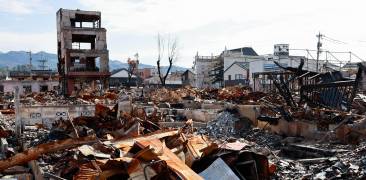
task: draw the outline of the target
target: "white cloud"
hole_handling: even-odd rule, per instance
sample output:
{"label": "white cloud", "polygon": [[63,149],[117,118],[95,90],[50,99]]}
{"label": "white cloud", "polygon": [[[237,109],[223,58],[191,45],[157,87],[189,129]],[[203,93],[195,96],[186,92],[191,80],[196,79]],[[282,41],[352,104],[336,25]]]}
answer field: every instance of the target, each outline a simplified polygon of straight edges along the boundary
{"label": "white cloud", "polygon": [[0,32],[0,37],[1,41],[0,46],[0,51],[4,52],[10,50],[14,50],[14,51],[18,50],[35,51],[33,52],[44,51],[54,53],[56,53],[57,48],[56,45],[57,45],[56,41],[56,32],[49,32],[31,33],[27,33],[5,32]]}
{"label": "white cloud", "polygon": [[[319,31],[331,37],[348,42],[346,45],[340,45],[329,42],[324,42],[324,48],[336,51],[353,51],[366,59],[365,43],[360,43],[359,40],[366,40],[366,27],[362,21],[366,14],[363,8],[366,4],[363,0],[356,0],[349,2],[338,0],[305,0],[307,1],[279,0],[275,1],[265,0],[250,1],[246,0],[153,0],[141,0],[137,1],[127,0],[110,0],[106,1],[96,0],[79,0],[85,9],[98,10],[102,12],[103,26],[107,28],[107,34],[111,57],[116,56],[124,58],[132,55],[138,50],[142,56],[146,52],[146,58],[141,60],[154,65],[156,46],[156,35],[159,31],[176,35],[179,39],[181,48],[179,65],[191,66],[193,57],[198,50],[202,55],[219,54],[226,45],[229,49],[244,46],[253,46],[259,54],[272,53],[274,43],[290,43],[290,48],[302,48],[315,49],[316,45],[315,34]],[[142,49],[136,43],[132,47],[128,44],[135,40],[130,38],[125,42],[121,35],[135,34],[133,37],[144,36],[145,40],[138,40]]]}
{"label": "white cloud", "polygon": [[[253,1],[241,0],[110,0],[79,0],[80,4],[74,3],[81,7],[72,7],[69,3],[68,8],[91,10],[97,10],[102,12],[102,24],[107,30],[108,46],[111,58],[124,61],[138,52],[143,63],[155,64],[156,54],[156,36],[158,32],[171,34],[178,37],[180,48],[180,58],[177,64],[188,67],[192,65],[193,58],[197,51],[203,55],[219,54],[225,47],[234,48],[245,46],[252,46],[260,54],[272,53],[274,43],[289,43],[291,48],[301,48],[316,49],[316,39],[315,34],[320,31],[326,35],[347,42],[347,44],[335,44],[331,42],[324,41],[324,48],[335,51],[353,51],[360,56],[366,59],[366,43],[361,41],[366,41],[366,26],[363,22],[363,17],[366,17],[366,13],[363,9],[366,4],[363,0],[354,0],[350,2],[339,0],[304,0],[300,1],[288,0],[259,0]],[[50,33],[42,33],[42,27],[39,33],[18,33],[16,28],[12,33],[8,29],[0,33],[0,50],[27,50],[32,48],[56,52],[56,32]],[[24,16],[14,16],[14,17],[28,18],[27,14],[43,12],[50,16],[55,16],[54,10],[61,7],[50,8],[49,4],[60,4],[44,0],[0,0],[0,11]],[[41,26],[35,22],[35,26]]]}
{"label": "white cloud", "polygon": [[0,0],[0,12],[10,13],[12,14],[21,15],[25,15],[33,13],[43,13],[50,12],[51,8],[45,1],[41,0]]}

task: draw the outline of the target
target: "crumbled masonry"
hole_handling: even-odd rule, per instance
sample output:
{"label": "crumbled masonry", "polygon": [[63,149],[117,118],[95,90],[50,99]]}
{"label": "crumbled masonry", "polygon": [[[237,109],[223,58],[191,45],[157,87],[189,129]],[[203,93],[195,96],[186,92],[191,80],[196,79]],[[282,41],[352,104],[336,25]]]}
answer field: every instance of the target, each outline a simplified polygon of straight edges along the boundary
{"label": "crumbled masonry", "polygon": [[91,88],[86,88],[75,96],[61,98],[54,92],[28,94],[20,97],[20,114],[30,106],[44,108],[51,106],[55,109],[65,109],[65,107],[92,106],[94,110],[89,114],[83,112],[78,116],[70,112],[52,119],[46,112],[40,112],[39,117],[22,117],[21,133],[17,135],[14,109],[3,110],[0,123],[1,152],[0,169],[2,177],[27,177],[51,179],[93,179],[97,178],[106,179],[187,179],[200,179],[211,177],[207,172],[225,171],[237,179],[359,179],[366,178],[366,168],[365,119],[366,105],[362,94],[358,94],[353,102],[354,109],[350,112],[298,103],[296,95],[292,95],[297,107],[287,106],[283,96],[265,93],[253,92],[248,88],[232,87],[221,89],[199,89],[191,88],[169,89],[152,89],[141,94],[141,88],[122,89],[101,93]]}
{"label": "crumbled masonry", "polygon": [[[274,88],[269,92],[253,92],[250,87],[235,86],[217,89],[175,88],[165,88],[133,87],[102,91],[90,85],[72,92],[73,96],[61,96],[55,91],[27,94],[20,96],[17,91],[14,96],[1,99],[6,108],[0,111],[0,173],[1,178],[40,179],[182,179],[239,179],[252,180],[287,179],[366,179],[366,97],[358,88],[361,83],[360,77],[365,74],[364,67],[360,64],[356,79],[332,78],[333,74],[304,71],[300,68],[285,68],[285,73],[266,73],[274,83]],[[284,79],[282,75],[291,73],[293,78]]]}

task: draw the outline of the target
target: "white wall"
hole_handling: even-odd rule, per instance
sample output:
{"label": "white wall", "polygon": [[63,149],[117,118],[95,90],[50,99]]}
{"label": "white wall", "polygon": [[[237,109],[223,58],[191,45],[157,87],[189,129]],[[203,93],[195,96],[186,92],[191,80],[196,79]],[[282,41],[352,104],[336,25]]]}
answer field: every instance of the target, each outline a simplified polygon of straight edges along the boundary
{"label": "white wall", "polygon": [[264,57],[262,56],[252,56],[236,55],[227,55],[225,56],[224,57],[224,70],[225,70],[229,67],[235,62],[249,62],[261,60],[264,60]]}
{"label": "white wall", "polygon": [[244,77],[244,79],[247,79],[247,70],[245,70],[238,65],[236,64],[232,65],[228,70],[224,72],[224,80],[229,80],[229,75],[231,75],[231,80],[235,80],[235,74],[242,74]]}
{"label": "white wall", "polygon": [[67,114],[69,114],[69,116],[73,118],[81,116],[94,116],[95,114],[95,105],[74,105],[66,106],[68,105],[64,106],[21,106],[19,115],[24,125],[33,125],[36,123],[43,124],[47,126],[47,127],[51,127],[51,124],[61,118],[65,120],[66,119],[68,118]]}
{"label": "white wall", "polygon": [[4,89],[4,93],[11,93],[15,91],[15,87],[17,87],[19,88],[19,92],[20,94],[24,94],[24,91],[23,86],[29,86],[29,84],[32,88],[32,92],[40,92],[40,86],[46,85],[48,86],[48,90],[53,90],[54,88],[54,86],[59,86],[59,82],[57,81],[45,81],[27,80],[22,81],[12,80],[3,80],[5,81],[0,81],[0,85],[3,85]]}
{"label": "white wall", "polygon": [[201,88],[211,87],[215,86],[211,84],[210,85],[212,77],[209,76],[209,72],[213,69],[216,63],[218,63],[218,60],[203,59],[196,59],[195,61],[196,87]]}
{"label": "white wall", "polygon": [[117,78],[120,77],[128,77],[128,73],[127,70],[123,70],[125,69],[121,70],[118,72],[110,76],[113,77]]}

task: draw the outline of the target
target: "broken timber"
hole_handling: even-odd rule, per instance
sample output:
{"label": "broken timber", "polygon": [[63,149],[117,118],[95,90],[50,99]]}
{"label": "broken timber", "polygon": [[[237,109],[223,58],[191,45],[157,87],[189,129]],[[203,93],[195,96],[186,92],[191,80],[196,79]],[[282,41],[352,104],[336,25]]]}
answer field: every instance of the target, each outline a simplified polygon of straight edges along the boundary
{"label": "broken timber", "polygon": [[167,164],[170,169],[171,169],[183,179],[186,180],[202,180],[203,178],[197,174],[190,168],[181,160],[158,139],[154,139],[156,140],[141,140],[136,142],[137,145],[142,148],[145,148],[149,146],[155,149],[156,150],[161,149],[162,153],[161,155],[156,154],[156,155],[160,160],[164,160]]}
{"label": "broken timber", "polygon": [[84,137],[75,139],[69,139],[57,141],[39,145],[35,147],[30,148],[27,150],[21,153],[19,153],[7,159],[3,160],[0,161],[0,172],[1,172],[10,167],[17,165],[21,165],[26,163],[32,160],[36,160],[39,156],[43,154],[55,152],[61,150],[72,148],[85,144],[96,142],[96,137],[94,136],[86,136],[88,137]]}

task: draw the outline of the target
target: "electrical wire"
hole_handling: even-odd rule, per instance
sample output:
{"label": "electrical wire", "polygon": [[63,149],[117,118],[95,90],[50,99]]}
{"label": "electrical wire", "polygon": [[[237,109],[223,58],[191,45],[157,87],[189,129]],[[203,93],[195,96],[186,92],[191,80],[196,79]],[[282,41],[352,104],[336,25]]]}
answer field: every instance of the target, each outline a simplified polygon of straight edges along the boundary
{"label": "electrical wire", "polygon": [[320,36],[323,37],[321,38],[330,42],[332,42],[336,44],[346,44],[348,43],[338,40],[334,39],[324,35]]}

